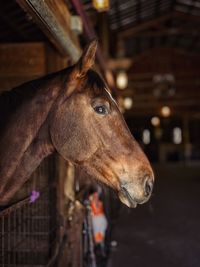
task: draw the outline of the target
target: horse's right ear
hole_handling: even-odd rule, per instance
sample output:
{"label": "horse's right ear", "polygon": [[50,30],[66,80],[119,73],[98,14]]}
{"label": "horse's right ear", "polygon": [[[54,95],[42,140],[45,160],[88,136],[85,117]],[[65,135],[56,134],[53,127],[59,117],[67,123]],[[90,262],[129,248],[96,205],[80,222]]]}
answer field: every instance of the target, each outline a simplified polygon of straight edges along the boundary
{"label": "horse's right ear", "polygon": [[98,41],[95,39],[91,41],[84,50],[82,55],[78,62],[74,65],[74,68],[71,74],[71,79],[75,79],[80,78],[85,76],[87,72],[94,64],[95,60],[95,56],[97,48]]}

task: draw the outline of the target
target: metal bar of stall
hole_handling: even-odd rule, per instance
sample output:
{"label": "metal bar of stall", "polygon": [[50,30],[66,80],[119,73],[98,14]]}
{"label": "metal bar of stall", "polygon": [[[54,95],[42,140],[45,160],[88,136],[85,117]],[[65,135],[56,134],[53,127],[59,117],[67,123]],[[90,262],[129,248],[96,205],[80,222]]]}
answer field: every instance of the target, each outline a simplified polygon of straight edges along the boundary
{"label": "metal bar of stall", "polygon": [[[55,233],[58,226],[56,223],[55,212],[50,210],[55,208],[53,203],[56,203],[56,197],[53,188],[56,185],[49,180],[49,175],[46,170],[49,170],[49,165],[45,164],[32,178],[37,179],[38,185],[37,190],[40,190],[40,198],[30,204],[30,196],[9,207],[0,212],[0,266],[4,267],[21,266],[45,266],[51,262],[53,262],[52,259],[56,257],[56,237]],[[35,186],[34,188],[29,188],[29,192],[32,189],[36,190]],[[52,246],[55,251],[50,251]],[[49,238],[51,235],[51,244]]]}
{"label": "metal bar of stall", "polygon": [[4,267],[4,233],[5,235],[4,230],[4,217],[2,220],[2,227],[1,225],[2,231],[1,230],[2,234],[1,232],[2,243],[1,255],[2,261],[2,267]]}

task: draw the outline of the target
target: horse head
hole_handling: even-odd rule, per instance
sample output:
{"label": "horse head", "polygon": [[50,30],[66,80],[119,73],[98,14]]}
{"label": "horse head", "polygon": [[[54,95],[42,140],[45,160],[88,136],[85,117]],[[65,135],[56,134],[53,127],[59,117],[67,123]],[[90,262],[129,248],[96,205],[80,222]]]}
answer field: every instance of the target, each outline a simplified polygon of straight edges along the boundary
{"label": "horse head", "polygon": [[115,101],[110,94],[107,86],[101,77],[95,71],[91,69],[94,63],[97,45],[97,41],[92,41],[86,49],[77,64],[67,69],[63,79],[64,81],[63,92],[57,100],[54,107],[50,121],[50,134],[53,145],[58,152],[65,159],[80,166],[91,176],[113,188],[118,194],[121,201],[129,207],[136,207],[137,204],[142,204],[148,200],[152,192],[154,180],[153,171],[147,158],[136,141],[131,134]]}

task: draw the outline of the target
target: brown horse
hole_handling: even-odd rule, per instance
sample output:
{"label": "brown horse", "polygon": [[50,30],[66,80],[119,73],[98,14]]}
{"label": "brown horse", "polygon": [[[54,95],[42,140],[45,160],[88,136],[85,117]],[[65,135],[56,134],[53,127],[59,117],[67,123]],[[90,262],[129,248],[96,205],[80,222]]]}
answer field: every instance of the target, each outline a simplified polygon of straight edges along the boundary
{"label": "brown horse", "polygon": [[44,158],[56,150],[64,159],[80,166],[91,176],[113,188],[118,194],[121,201],[130,207],[146,202],[151,194],[154,180],[152,170],[148,160],[129,131],[116,103],[108,91],[107,86],[100,76],[90,68],[94,63],[97,41],[92,41],[86,49],[77,64],[61,71],[37,80],[26,83],[1,96],[0,101],[0,110],[1,114],[0,121],[1,130],[0,149],[0,205],[6,204],[27,180]]}

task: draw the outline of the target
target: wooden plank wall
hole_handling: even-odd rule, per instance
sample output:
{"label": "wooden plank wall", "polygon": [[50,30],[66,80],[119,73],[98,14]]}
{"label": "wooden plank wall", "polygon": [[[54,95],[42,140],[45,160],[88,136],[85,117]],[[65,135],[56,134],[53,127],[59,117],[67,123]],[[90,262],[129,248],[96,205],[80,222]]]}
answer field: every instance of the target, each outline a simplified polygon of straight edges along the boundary
{"label": "wooden plank wall", "polygon": [[[38,43],[14,43],[10,44],[8,43],[0,44],[0,93],[4,91],[9,90],[23,83],[43,76],[49,73],[55,72],[67,67],[70,63],[70,58],[68,57],[61,56],[55,48],[49,43],[44,43],[42,42]],[[56,180],[58,181],[57,190],[57,213],[59,214],[59,218],[66,218],[67,216],[66,209],[65,205],[66,201],[64,194],[64,187],[65,179],[67,179],[67,166],[63,159],[62,160],[59,156],[55,157],[57,168]],[[62,242],[62,233],[64,230],[59,225],[57,236],[58,242]],[[19,192],[15,198],[15,201],[19,199],[23,194],[23,188]]]}
{"label": "wooden plank wall", "polygon": [[[57,71],[70,65],[70,58],[64,57],[59,54],[55,48],[48,43],[17,43],[15,44],[0,44],[0,93],[6,90],[10,90],[14,87],[19,85],[25,82],[45,75],[49,73]],[[74,191],[74,181],[73,183],[74,176],[69,182],[69,170],[65,161],[61,157],[57,156],[55,158],[56,169],[57,193],[58,198],[56,199],[58,221],[57,234],[57,248],[55,252],[55,257],[57,257],[57,266],[62,267],[67,265],[67,263],[72,264],[69,266],[78,267],[82,266],[81,259],[82,259],[81,244],[82,244],[81,237],[82,225],[84,217],[84,209],[79,201],[75,201],[69,197],[69,190]],[[22,195],[23,189],[19,193],[19,200]],[[65,240],[67,236],[67,243]]]}
{"label": "wooden plank wall", "polygon": [[31,80],[44,75],[47,73],[45,58],[45,43],[18,43],[14,44],[1,44],[0,47],[0,91],[9,90],[14,87],[19,85],[24,82]]}
{"label": "wooden plank wall", "polygon": [[0,92],[2,91],[9,90],[27,81],[32,80],[45,75],[48,73],[57,71],[68,66],[69,64],[69,58],[61,56],[51,45],[44,43],[14,43],[10,44],[0,44]]}

